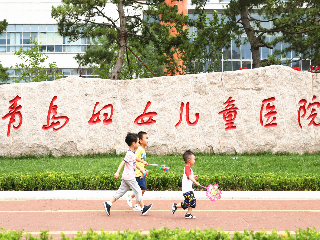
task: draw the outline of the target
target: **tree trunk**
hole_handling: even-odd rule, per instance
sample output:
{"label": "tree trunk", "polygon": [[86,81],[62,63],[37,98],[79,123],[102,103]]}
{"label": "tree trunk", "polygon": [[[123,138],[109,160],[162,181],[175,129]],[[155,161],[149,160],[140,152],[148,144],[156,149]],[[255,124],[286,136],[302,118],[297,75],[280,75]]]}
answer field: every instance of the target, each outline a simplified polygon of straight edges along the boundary
{"label": "tree trunk", "polygon": [[253,28],[250,24],[249,18],[248,15],[248,6],[245,6],[243,10],[242,8],[241,14],[241,18],[243,26],[248,37],[250,42],[252,55],[253,63],[253,68],[257,68],[261,67],[261,62],[259,48],[259,40],[255,35],[254,29]]}
{"label": "tree trunk", "polygon": [[119,49],[117,60],[116,64],[112,72],[110,80],[117,80],[121,71],[121,70],[124,60],[125,51],[127,39],[126,19],[125,17],[123,4],[123,0],[120,0],[118,4],[118,9],[120,22],[119,35],[118,43]]}

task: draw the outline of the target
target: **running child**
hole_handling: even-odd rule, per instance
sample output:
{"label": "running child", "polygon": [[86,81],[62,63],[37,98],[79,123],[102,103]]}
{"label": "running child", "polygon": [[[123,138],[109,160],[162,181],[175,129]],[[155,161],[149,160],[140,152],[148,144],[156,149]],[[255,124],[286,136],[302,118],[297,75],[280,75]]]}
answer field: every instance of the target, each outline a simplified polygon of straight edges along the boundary
{"label": "running child", "polygon": [[152,204],[145,206],[143,202],[142,193],[140,188],[135,178],[135,173],[136,167],[139,169],[142,174],[144,174],[143,170],[138,166],[136,166],[136,158],[134,151],[139,147],[138,139],[138,135],[133,133],[128,133],[124,141],[129,145],[129,149],[125,156],[123,160],[120,164],[117,171],[113,176],[117,179],[123,166],[125,166],[122,176],[121,184],[119,188],[111,199],[111,200],[103,203],[106,212],[110,217],[110,210],[113,203],[121,197],[131,188],[133,191],[139,204],[141,209],[142,215],[144,215],[152,208]]}
{"label": "running child", "polygon": [[198,179],[198,175],[194,175],[191,167],[193,167],[195,162],[195,156],[193,152],[189,150],[188,150],[183,154],[183,158],[186,164],[185,168],[184,166],[184,171],[182,181],[182,190],[184,198],[184,202],[181,202],[181,204],[173,203],[172,208],[172,214],[174,214],[178,207],[179,208],[188,209],[186,215],[185,213],[185,218],[189,219],[193,219],[197,217],[192,215],[192,208],[196,208],[196,199],[194,195],[194,191],[192,187],[193,182],[194,183],[198,186],[200,186],[199,182],[198,182],[194,179]]}
{"label": "running child", "polygon": [[[140,131],[138,134],[140,146],[138,148],[135,153],[136,157],[137,165],[142,169],[143,173],[145,170],[144,166],[148,164],[146,161],[146,154],[145,149],[148,144],[148,136],[146,132]],[[135,175],[136,180],[142,191],[142,197],[147,189],[146,186],[146,177],[142,178],[143,174],[137,169],[136,168]],[[136,199],[136,203],[133,207],[132,205],[132,200],[135,196],[134,192],[133,194],[128,194],[126,199],[129,206],[134,208],[133,209],[133,211],[141,211],[141,209]]]}

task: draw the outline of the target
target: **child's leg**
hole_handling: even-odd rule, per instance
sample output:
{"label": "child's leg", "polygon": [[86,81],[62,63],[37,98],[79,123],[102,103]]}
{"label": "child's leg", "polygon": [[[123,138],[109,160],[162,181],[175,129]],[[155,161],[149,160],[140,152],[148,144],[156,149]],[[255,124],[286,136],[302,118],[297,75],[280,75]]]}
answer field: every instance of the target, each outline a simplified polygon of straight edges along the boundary
{"label": "child's leg", "polygon": [[[147,190],[142,190],[142,197],[146,191]],[[133,194],[132,192],[131,198],[134,198],[135,196],[134,192]],[[140,187],[141,189],[141,186]]]}
{"label": "child's leg", "polygon": [[121,183],[120,187],[119,188],[114,195],[110,200],[108,203],[110,204],[111,202],[111,204],[115,202],[118,199],[124,195],[130,188],[131,187],[127,184],[126,180],[122,180]]}
{"label": "child's leg", "polygon": [[[142,197],[143,195],[147,189],[146,186],[146,178],[144,178],[136,177],[136,180],[139,186],[142,191]],[[138,202],[136,199],[135,204],[138,204]],[[134,198],[134,196],[136,194],[132,194]]]}
{"label": "child's leg", "polygon": [[188,207],[188,209],[187,214],[191,214],[192,212],[192,207]]}
{"label": "child's leg", "polygon": [[139,186],[137,181],[135,180],[131,180],[129,181],[128,182],[128,183],[133,191],[134,194],[136,198],[136,200],[142,209],[144,205],[143,201],[141,188]]}

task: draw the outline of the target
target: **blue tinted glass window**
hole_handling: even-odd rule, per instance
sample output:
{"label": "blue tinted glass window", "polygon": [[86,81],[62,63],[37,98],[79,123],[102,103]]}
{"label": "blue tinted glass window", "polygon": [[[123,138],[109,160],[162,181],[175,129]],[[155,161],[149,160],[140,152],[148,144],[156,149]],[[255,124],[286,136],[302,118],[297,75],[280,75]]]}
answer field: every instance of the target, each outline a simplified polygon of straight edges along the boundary
{"label": "blue tinted glass window", "polygon": [[47,46],[47,52],[54,52],[54,46]]}
{"label": "blue tinted glass window", "polygon": [[46,29],[46,25],[39,25],[39,31],[46,32],[47,30]]}
{"label": "blue tinted glass window", "polygon": [[65,75],[70,75],[71,72],[70,69],[62,69],[62,74]]}
{"label": "blue tinted glass window", "polygon": [[230,61],[225,62],[227,63],[224,67],[224,71],[232,71],[232,62]]}
{"label": "blue tinted glass window", "polygon": [[262,47],[264,48],[259,48],[261,59],[267,59],[268,57],[269,54],[270,56],[270,49],[266,47]]}
{"label": "blue tinted glass window", "polygon": [[241,65],[240,66],[240,61],[233,61],[232,63],[233,71],[239,70]]}
{"label": "blue tinted glass window", "polygon": [[38,33],[31,33],[32,40],[38,42]]}
{"label": "blue tinted glass window", "polygon": [[15,31],[15,25],[8,25],[7,30],[8,31]]}
{"label": "blue tinted glass window", "polygon": [[251,59],[251,47],[250,43],[246,43],[246,44],[241,45],[241,58],[244,59]]}
{"label": "blue tinted glass window", "polygon": [[53,33],[54,29],[54,25],[47,25],[47,31],[49,32],[50,31],[51,32],[52,31]]}
{"label": "blue tinted glass window", "polygon": [[[288,47],[291,46],[287,43],[282,43],[282,48],[283,50]],[[281,56],[284,58],[291,58],[291,51],[289,52],[285,55]]]}
{"label": "blue tinted glass window", "polygon": [[302,71],[307,71],[309,68],[310,64],[310,60],[302,60],[302,64],[301,62],[302,66],[302,70],[301,68]]}
{"label": "blue tinted glass window", "polygon": [[62,52],[62,46],[57,46],[56,44],[55,48],[55,52]]}
{"label": "blue tinted glass window", "polygon": [[11,69],[6,71],[9,73],[9,76],[14,76],[14,74],[15,70]]}
{"label": "blue tinted glass window", "polygon": [[223,58],[226,59],[228,58],[229,60],[231,57],[231,49],[229,48],[230,49],[223,48]]}
{"label": "blue tinted glass window", "polygon": [[31,25],[31,31],[36,32],[38,32],[38,25]]}
{"label": "blue tinted glass window", "polygon": [[243,61],[242,63],[242,67],[243,69],[248,68],[246,69],[251,69],[251,61]]}
{"label": "blue tinted glass window", "polygon": [[14,30],[18,31],[22,31],[22,25],[16,25],[16,29]]}
{"label": "blue tinted glass window", "polygon": [[236,46],[235,41],[232,41],[232,59],[240,59],[240,49]]}
{"label": "blue tinted glass window", "polygon": [[30,32],[23,32],[23,44],[29,44],[30,42]]}
{"label": "blue tinted glass window", "polygon": [[26,32],[30,32],[30,28],[31,30],[30,25],[23,25],[23,31]]}
{"label": "blue tinted glass window", "polygon": [[71,51],[70,46],[63,46],[63,52],[70,52]]}
{"label": "blue tinted glass window", "polygon": [[0,44],[5,45],[6,43],[6,33],[2,33],[1,35],[0,33]]}

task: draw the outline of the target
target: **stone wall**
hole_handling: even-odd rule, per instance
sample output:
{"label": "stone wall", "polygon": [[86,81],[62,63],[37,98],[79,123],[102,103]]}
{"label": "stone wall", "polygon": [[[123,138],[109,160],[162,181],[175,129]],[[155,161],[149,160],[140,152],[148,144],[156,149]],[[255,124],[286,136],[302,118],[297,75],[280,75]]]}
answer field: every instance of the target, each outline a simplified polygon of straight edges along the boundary
{"label": "stone wall", "polygon": [[[318,111],[318,106],[312,106],[307,110],[309,103],[320,101],[320,75],[306,72],[299,72],[285,66],[271,66],[257,69],[227,72],[118,81],[99,79],[85,79],[74,76],[50,82],[10,84],[0,86],[0,155],[18,155],[22,154],[43,155],[51,153],[56,156],[111,152],[124,153],[127,149],[124,139],[127,132],[147,131],[149,135],[149,144],[147,152],[156,154],[181,153],[188,149],[198,152],[227,153],[249,153],[265,151],[299,153],[320,151],[320,128],[315,125],[320,121],[318,117],[312,118]],[[138,125],[133,122],[144,112],[148,102],[151,103],[145,113],[156,113],[156,116],[146,117],[143,120],[151,125]],[[53,113],[49,111],[50,102],[57,107],[55,117],[67,116],[69,120],[65,127],[59,128],[65,123],[65,119],[52,119]],[[237,114],[232,124],[232,115],[225,116],[231,129],[226,131],[226,123],[222,110],[227,114],[232,112],[232,107],[237,109],[233,110]],[[101,122],[93,124],[88,123],[93,114],[101,110],[99,117]],[[109,124],[103,124],[104,113],[108,113]],[[175,127],[179,121],[182,102],[184,104],[181,123]],[[8,103],[17,96],[21,97],[15,105]],[[111,107],[100,110],[109,103],[113,108],[113,114],[110,120]],[[189,109],[189,124],[186,119],[187,102]],[[300,99],[306,99],[304,118],[303,104]],[[10,136],[8,136],[8,127],[11,118]],[[234,102],[223,104],[231,97]],[[267,102],[262,106],[265,99],[270,99],[269,106]],[[22,124],[19,117],[17,112],[21,112]],[[52,122],[57,124],[53,129]],[[301,128],[298,121],[300,115]],[[20,106],[20,111],[14,108]],[[12,127],[17,127],[21,123],[17,130]],[[56,95],[56,100],[51,102]]]}

